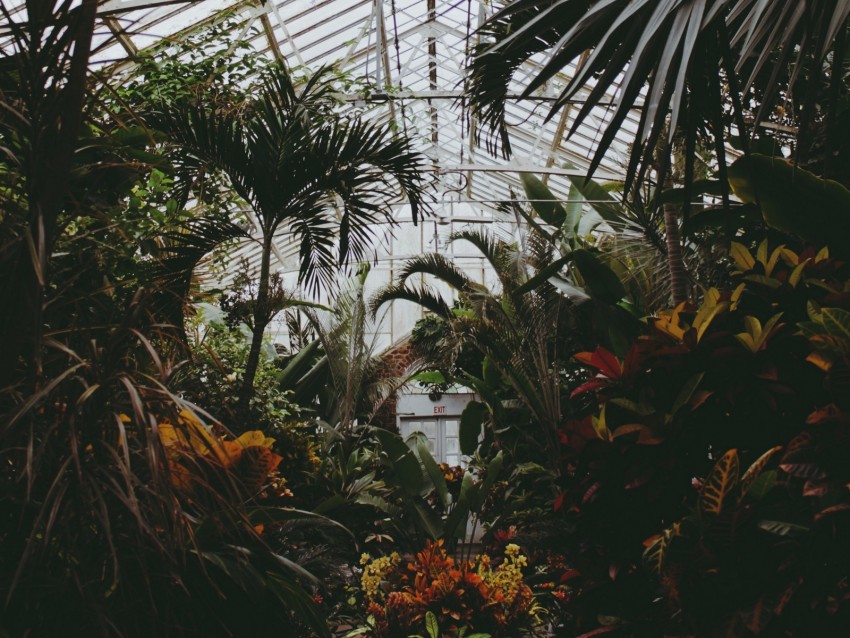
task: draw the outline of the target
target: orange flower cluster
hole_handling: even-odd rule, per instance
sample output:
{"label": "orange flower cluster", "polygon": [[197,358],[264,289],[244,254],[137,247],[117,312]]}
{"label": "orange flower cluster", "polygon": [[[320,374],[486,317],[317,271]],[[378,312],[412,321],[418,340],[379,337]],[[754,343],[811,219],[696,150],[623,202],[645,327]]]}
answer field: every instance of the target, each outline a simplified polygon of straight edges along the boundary
{"label": "orange flower cluster", "polygon": [[209,431],[194,414],[187,410],[182,410],[176,425],[165,420],[157,426],[159,439],[169,456],[169,467],[174,485],[186,491],[191,491],[199,473],[215,468],[226,471],[238,479],[249,495],[254,495],[268,483],[283,458],[271,450],[274,440],[260,431],[247,431],[234,440],[228,440]]}
{"label": "orange flower cluster", "polygon": [[[506,548],[504,559],[494,566],[489,556],[483,555],[467,561],[457,561],[446,553],[442,541],[430,542],[406,566],[396,559],[379,558],[365,564],[362,587],[366,611],[374,620],[375,638],[406,637],[414,633],[423,633],[426,612],[431,611],[437,618],[441,631],[448,635],[454,635],[462,628],[495,636],[515,635],[517,629],[533,622],[533,593],[523,579],[522,568],[527,562],[515,544]],[[380,588],[374,581],[379,571],[382,579]]]}

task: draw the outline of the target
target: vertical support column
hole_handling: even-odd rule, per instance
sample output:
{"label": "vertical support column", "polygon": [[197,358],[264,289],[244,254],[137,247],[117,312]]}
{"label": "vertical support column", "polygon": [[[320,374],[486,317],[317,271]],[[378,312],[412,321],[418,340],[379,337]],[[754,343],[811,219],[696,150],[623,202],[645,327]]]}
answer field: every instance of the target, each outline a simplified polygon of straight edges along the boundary
{"label": "vertical support column", "polygon": [[[376,66],[379,69],[383,68],[384,86],[392,86],[392,79],[390,63],[388,42],[384,12],[383,8],[384,0],[375,0],[376,4],[375,10],[377,33],[377,42],[379,49],[378,61]],[[395,108],[392,98],[388,102],[391,121],[395,130],[397,127]],[[380,73],[377,79],[380,84],[381,81]]]}
{"label": "vertical support column", "polygon": [[[468,135],[468,142],[469,158],[471,163],[475,163],[475,139],[478,126],[478,122],[477,118],[474,114],[470,119]],[[486,0],[478,0],[478,12],[475,33],[475,40],[473,46],[477,45],[480,41],[479,31],[481,27],[486,19]],[[467,172],[466,194],[468,199],[472,199],[473,193],[473,181],[474,171]],[[470,47],[469,42],[466,47]]]}
{"label": "vertical support column", "polygon": [[[429,32],[428,41],[428,52],[429,86],[430,90],[436,91],[438,87],[437,60],[436,40],[433,30]],[[438,135],[439,123],[438,112],[431,99],[428,99],[429,109],[431,117],[431,141],[436,146],[438,142]],[[432,25],[436,20],[436,0],[426,0],[428,13],[427,22]]]}

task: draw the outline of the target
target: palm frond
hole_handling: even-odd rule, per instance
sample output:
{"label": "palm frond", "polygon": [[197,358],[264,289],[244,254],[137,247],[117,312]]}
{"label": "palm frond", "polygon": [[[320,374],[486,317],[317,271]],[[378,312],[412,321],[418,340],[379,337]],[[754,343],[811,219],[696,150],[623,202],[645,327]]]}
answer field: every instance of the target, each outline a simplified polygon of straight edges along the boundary
{"label": "palm frond", "polygon": [[392,301],[401,300],[413,302],[443,318],[449,318],[452,314],[451,307],[438,295],[426,288],[416,288],[391,284],[378,291],[372,298],[370,302],[370,308],[373,314],[385,304]]}
{"label": "palm frond", "polygon": [[443,255],[435,253],[430,253],[406,261],[397,274],[396,280],[399,285],[405,284],[408,278],[416,274],[423,274],[430,275],[441,281],[446,283],[459,292],[472,288],[472,282],[467,275],[450,260]]}
{"label": "palm frond", "polygon": [[[665,0],[554,0],[544,3],[533,0],[516,0],[497,13],[479,31],[482,41],[470,62],[469,90],[473,112],[502,142],[503,151],[510,152],[504,109],[508,88],[519,66],[539,53],[548,52],[549,58],[524,89],[526,95],[559,77],[567,83],[550,110],[549,117],[574,100],[579,91],[588,90],[569,133],[573,135],[599,103],[616,94],[616,102],[592,157],[588,175],[594,172],[622,129],[630,109],[643,100],[626,172],[626,192],[635,178],[645,174],[659,145],[669,147],[678,131],[685,129],[684,139],[692,143],[697,132],[706,131],[722,142],[727,129],[722,110],[714,106],[723,94],[718,78],[727,78],[732,112],[740,135],[747,131],[744,109],[752,86],[758,83],[761,93],[755,120],[759,122],[774,106],[783,89],[791,93],[802,86],[795,98],[804,104],[813,88],[797,81],[805,74],[815,77],[847,26],[850,9],[846,3],[823,0],[793,4],[780,0],[732,0],[669,2]],[[811,108],[801,115],[803,127],[815,116]],[[692,158],[686,157],[685,175],[692,175]],[[725,154],[719,144],[717,161],[725,167]],[[749,74],[742,86],[737,77],[743,71]],[[574,69],[569,78],[561,75],[568,68]]]}

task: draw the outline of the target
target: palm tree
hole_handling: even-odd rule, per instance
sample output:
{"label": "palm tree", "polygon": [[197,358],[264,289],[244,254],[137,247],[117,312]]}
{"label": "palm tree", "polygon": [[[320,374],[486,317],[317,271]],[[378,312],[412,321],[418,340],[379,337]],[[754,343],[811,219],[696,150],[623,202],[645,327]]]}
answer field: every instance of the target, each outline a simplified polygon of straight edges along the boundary
{"label": "palm tree", "polygon": [[658,144],[667,147],[665,166],[656,167],[656,183],[663,184],[669,171],[670,148],[676,135],[683,139],[685,189],[693,182],[695,150],[701,136],[709,139],[715,152],[725,203],[729,203],[724,146],[730,132],[740,136],[745,153],[759,126],[780,104],[796,114],[798,156],[805,154],[810,141],[804,138],[814,122],[824,125],[826,140],[835,124],[839,95],[845,81],[844,64],[850,2],[830,0],[684,0],[677,2],[655,0],[513,0],[493,16],[481,29],[481,42],[471,62],[468,92],[474,114],[501,139],[503,153],[511,153],[505,121],[505,101],[515,70],[532,56],[549,51],[549,58],[525,89],[526,94],[549,82],[572,63],[578,67],[554,103],[549,117],[575,99],[579,90],[590,90],[575,116],[572,134],[605,96],[618,96],[590,166],[590,175],[597,168],[630,110],[642,99],[639,121],[627,166],[626,193],[635,177],[640,181],[651,169]]}
{"label": "palm tree", "polygon": [[160,123],[186,152],[207,165],[225,173],[237,194],[250,206],[260,225],[262,251],[252,330],[252,340],[237,408],[248,406],[261,351],[262,337],[270,319],[268,311],[271,249],[276,235],[284,229],[300,240],[300,281],[315,290],[320,284],[332,282],[340,265],[363,256],[370,244],[374,225],[383,221],[393,223],[387,203],[401,195],[410,202],[415,223],[422,209],[425,186],[422,176],[424,157],[411,149],[407,138],[391,135],[387,127],[338,114],[327,70],[319,71],[298,91],[290,75],[281,67],[268,74],[257,96],[241,104],[218,103],[201,95],[159,115]]}
{"label": "palm tree", "polygon": [[[550,462],[550,467],[557,467],[558,450],[557,431],[563,423],[566,398],[561,371],[562,366],[577,349],[576,317],[571,302],[544,278],[535,284],[534,278],[554,263],[551,244],[537,234],[529,235],[529,254],[484,232],[471,230],[454,233],[449,242],[466,241],[475,246],[493,269],[499,281],[501,290],[495,291],[474,281],[441,254],[428,254],[408,261],[399,272],[396,282],[378,292],[372,301],[373,312],[388,301],[405,300],[419,304],[448,323],[454,339],[475,348],[485,357],[484,370],[457,370],[455,380],[475,390],[482,398],[494,423],[511,427],[512,431],[538,449]],[[429,288],[412,286],[408,279],[417,274],[428,275],[448,285],[461,295],[469,311],[454,312],[446,300]],[[500,395],[503,384],[518,401],[505,403]],[[530,427],[516,427],[521,421],[527,422]]]}

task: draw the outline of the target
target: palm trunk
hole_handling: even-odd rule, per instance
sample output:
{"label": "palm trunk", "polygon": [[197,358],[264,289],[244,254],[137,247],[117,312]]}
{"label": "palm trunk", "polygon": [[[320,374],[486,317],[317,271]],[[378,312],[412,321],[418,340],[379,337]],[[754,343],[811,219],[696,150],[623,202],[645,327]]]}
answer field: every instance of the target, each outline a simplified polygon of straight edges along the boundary
{"label": "palm trunk", "polygon": [[237,405],[237,415],[246,416],[254,391],[254,383],[260,358],[264,333],[269,321],[267,308],[269,295],[271,246],[273,233],[269,232],[264,238],[261,259],[261,267],[256,298],[254,306],[254,316],[251,345],[247,360],[242,384],[239,394]]}
{"label": "palm trunk", "polygon": [[[673,305],[676,306],[687,300],[687,276],[684,264],[680,233],[678,220],[679,212],[677,205],[670,203],[665,203],[663,207],[668,267],[672,292]],[[672,181],[668,179],[665,184],[665,191],[673,188]]]}

